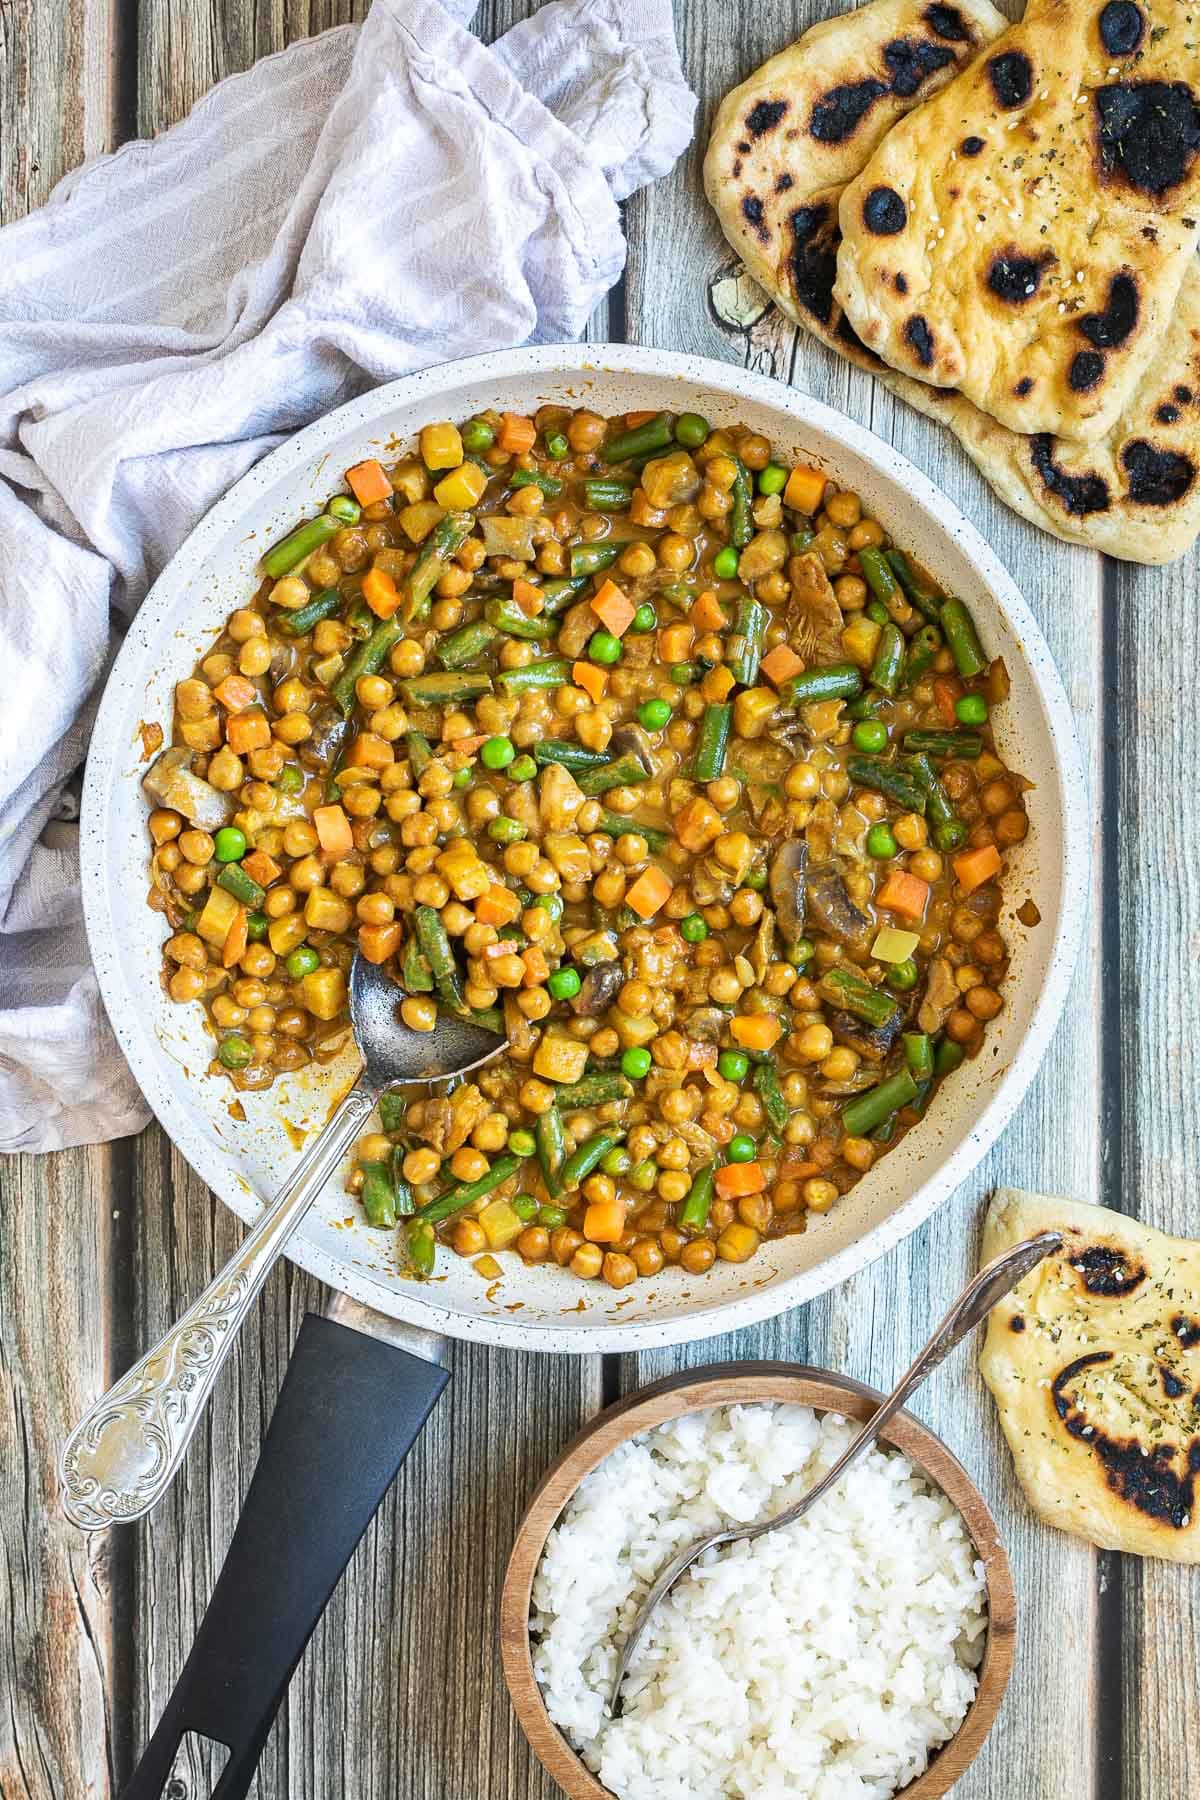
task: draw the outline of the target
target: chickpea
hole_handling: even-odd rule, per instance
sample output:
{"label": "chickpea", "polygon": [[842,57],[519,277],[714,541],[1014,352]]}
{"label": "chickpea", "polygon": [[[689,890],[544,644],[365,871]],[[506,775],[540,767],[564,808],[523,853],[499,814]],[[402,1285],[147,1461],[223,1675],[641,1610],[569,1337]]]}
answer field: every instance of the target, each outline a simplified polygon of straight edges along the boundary
{"label": "chickpea", "polygon": [[677,1089],[671,1089],[660,1096],[658,1103],[659,1112],[665,1123],[677,1126],[689,1122],[694,1119],[702,1103],[702,1097],[695,1089],[681,1087]]}
{"label": "chickpea", "polygon": [[653,546],[647,543],[636,542],[628,545],[622,552],[618,559],[618,565],[625,574],[635,578],[650,575],[656,566],[657,558]]}
{"label": "chickpea", "polygon": [[203,868],[212,860],[214,853],[214,840],[208,832],[195,829],[188,829],[179,835],[178,846],[183,856],[188,862]]}
{"label": "chickpea", "polygon": [[691,566],[695,555],[695,546],[689,539],[673,531],[665,533],[657,546],[659,560],[663,567],[678,574]]}
{"label": "chickpea", "polygon": [[699,1275],[706,1273],[711,1269],[716,1258],[716,1250],[712,1241],[704,1236],[683,1243],[678,1255],[678,1261],[688,1274]]}
{"label": "chickpea", "polygon": [[844,612],[860,610],[866,606],[869,595],[867,584],[858,576],[842,575],[833,583],[834,593],[839,605]]}
{"label": "chickpea", "polygon": [[471,1144],[488,1154],[504,1149],[507,1140],[509,1127],[509,1121],[503,1112],[492,1112],[477,1125],[471,1135]]}
{"label": "chickpea", "polygon": [[658,1176],[656,1182],[656,1190],[663,1201],[672,1204],[679,1203],[687,1196],[691,1186],[690,1177],[683,1170],[665,1169]]}
{"label": "chickpea", "polygon": [[833,1182],[819,1177],[809,1177],[803,1184],[802,1192],[805,1204],[810,1211],[821,1213],[829,1211],[839,1197],[839,1190]]}
{"label": "chickpea", "polygon": [[820,1072],[828,1081],[843,1082],[849,1080],[857,1071],[859,1064],[859,1056],[852,1048],[839,1046],[833,1049],[820,1065]]}
{"label": "chickpea", "polygon": [[474,1218],[467,1218],[459,1221],[451,1238],[452,1246],[458,1254],[464,1257],[472,1257],[484,1252],[487,1247],[487,1239],[484,1230]]}
{"label": "chickpea", "polygon": [[789,768],[784,780],[784,789],[789,798],[800,800],[811,800],[816,798],[821,790],[821,777],[819,771],[808,762],[796,762]]}
{"label": "chickpea", "polygon": [[526,989],[516,995],[516,1004],[520,1012],[526,1017],[535,1021],[545,1018],[551,1010],[552,1000],[545,988],[540,986]]}
{"label": "chickpea", "polygon": [[549,1234],[544,1226],[530,1225],[517,1238],[515,1247],[526,1263],[540,1263],[545,1261],[550,1252]]}
{"label": "chickpea", "polygon": [[806,1112],[800,1111],[793,1113],[784,1129],[784,1141],[790,1147],[803,1147],[812,1143],[816,1135],[816,1125],[812,1116]]}
{"label": "chickpea", "polygon": [[842,1140],[841,1151],[842,1159],[851,1167],[861,1172],[867,1172],[872,1166],[877,1154],[877,1148],[868,1138],[847,1136]]}
{"label": "chickpea", "polygon": [[581,1242],[570,1257],[569,1266],[572,1272],[582,1279],[595,1279],[600,1273],[605,1257],[598,1244],[587,1242]]}
{"label": "chickpea", "polygon": [[965,996],[965,1006],[974,1018],[981,1021],[987,1021],[997,1016],[1004,1004],[999,992],[981,983],[972,987]]}
{"label": "chickpea", "polygon": [[778,570],[770,572],[759,578],[756,584],[756,594],[759,599],[771,605],[782,605],[788,598],[791,590],[787,578]]}
{"label": "chickpea", "polygon": [[409,638],[401,639],[393,648],[389,657],[389,666],[393,673],[402,678],[418,675],[424,670],[426,660],[424,650],[416,640]]}
{"label": "chickpea", "polygon": [[642,1238],[635,1243],[629,1253],[639,1275],[643,1277],[651,1276],[661,1271],[665,1260],[660,1246],[651,1238]]}
{"label": "chickpea", "polygon": [[753,888],[739,888],[732,897],[729,907],[734,922],[744,927],[751,927],[757,924],[763,913],[764,905],[761,894]]}
{"label": "chickpea", "polygon": [[530,1077],[523,1083],[519,1092],[520,1103],[525,1110],[536,1115],[540,1115],[550,1110],[554,1103],[555,1093],[550,1084],[545,1083],[534,1077]]}
{"label": "chickpea", "polygon": [[432,1148],[421,1147],[408,1152],[403,1159],[402,1170],[405,1179],[415,1185],[420,1185],[432,1181],[437,1174],[440,1167],[440,1158]]}
{"label": "chickpea", "polygon": [[240,966],[247,975],[266,979],[272,974],[276,966],[277,958],[265,943],[249,943],[240,960]]}
{"label": "chickpea", "polygon": [[309,1015],[304,1009],[297,1007],[290,1007],[277,1012],[275,1027],[277,1032],[290,1037],[303,1037],[309,1029]]}
{"label": "chickpea", "polygon": [[686,1170],[690,1161],[690,1150],[683,1138],[673,1137],[660,1148],[657,1159],[661,1168],[669,1170],[680,1171]]}
{"label": "chickpea", "polygon": [[410,1029],[422,1032],[430,1032],[434,1030],[438,1018],[436,1005],[428,996],[414,995],[406,998],[401,1004],[400,1010],[403,1021]]}
{"label": "chickpea", "polygon": [[595,451],[603,441],[607,430],[606,420],[597,414],[583,409],[575,413],[566,427],[566,434],[571,447],[576,453],[585,454]]}
{"label": "chickpea", "polygon": [[181,863],[175,870],[174,878],[177,889],[184,894],[189,895],[198,894],[207,883],[204,868],[195,864]]}
{"label": "chickpea", "polygon": [[1028,832],[1028,817],[1022,808],[1011,808],[1000,815],[995,824],[995,843],[1000,848],[1007,848],[1023,841]]}
{"label": "chickpea", "polygon": [[240,673],[249,678],[254,678],[265,674],[269,669],[272,659],[272,649],[266,636],[254,636],[243,643],[238,656],[238,668]]}
{"label": "chickpea", "polygon": [[986,930],[981,933],[974,943],[974,952],[979,961],[988,966],[994,966],[1002,963],[1008,958],[1005,944],[999,933],[993,930]]}
{"label": "chickpea", "polygon": [[206,985],[206,977],[199,970],[182,965],[174,973],[169,980],[168,989],[171,999],[180,1003],[193,1001],[203,993]]}
{"label": "chickpea", "polygon": [[974,1041],[979,1034],[980,1028],[979,1022],[973,1013],[965,1008],[955,1008],[948,1016],[945,1025],[946,1034],[954,1042],[965,1045]]}
{"label": "chickpea", "polygon": [[936,882],[942,875],[944,864],[941,854],[932,849],[924,849],[911,854],[909,868],[912,874],[932,884]]}
{"label": "chickpea", "polygon": [[998,817],[1014,806],[1016,797],[1013,787],[1009,781],[1002,779],[988,781],[983,787],[979,796],[981,805],[985,814],[990,817]]}
{"label": "chickpea", "polygon": [[602,1266],[604,1280],[611,1287],[619,1290],[629,1285],[637,1279],[638,1270],[636,1264],[629,1256],[613,1250],[604,1256]]}
{"label": "chickpea", "polygon": [[617,996],[617,1006],[627,1017],[638,1018],[648,1016],[655,996],[647,984],[639,980],[632,979],[624,983]]}
{"label": "chickpea", "polygon": [[727,966],[718,969],[709,977],[708,991],[711,998],[717,1005],[729,1005],[737,1002],[741,995],[741,982],[734,968]]}
{"label": "chickpea", "polygon": [[226,746],[222,746],[210,759],[206,776],[209,783],[220,791],[231,792],[240,787],[244,779],[244,769],[241,759]]}
{"label": "chickpea", "polygon": [[737,1215],[740,1221],[760,1234],[764,1234],[772,1218],[772,1206],[770,1201],[763,1193],[742,1197],[737,1204]]}
{"label": "chickpea", "polygon": [[798,1054],[804,1061],[823,1062],[830,1054],[833,1047],[833,1038],[831,1030],[826,1025],[812,1024],[793,1036]]}
{"label": "chickpea", "polygon": [[875,520],[863,520],[852,528],[847,539],[848,548],[854,552],[869,547],[877,547],[883,543],[884,532]]}
{"label": "chickpea", "polygon": [[856,494],[845,491],[826,497],[824,505],[824,513],[831,524],[843,528],[854,527],[862,517],[861,502]]}

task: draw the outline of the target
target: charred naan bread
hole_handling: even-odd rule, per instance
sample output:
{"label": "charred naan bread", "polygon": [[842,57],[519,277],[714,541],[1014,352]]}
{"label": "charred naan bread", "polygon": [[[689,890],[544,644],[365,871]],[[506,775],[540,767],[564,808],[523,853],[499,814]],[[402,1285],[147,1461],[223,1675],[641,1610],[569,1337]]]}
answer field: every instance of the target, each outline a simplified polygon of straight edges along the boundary
{"label": "charred naan bread", "polygon": [[[1200,530],[1200,264],[1190,263],[1162,350],[1105,442],[1084,448],[1050,436],[1012,432],[958,394],[898,374],[860,343],[832,292],[840,237],[838,209],[844,184],[860,172],[887,128],[948,77],[953,64],[941,64],[910,98],[892,91],[877,98],[854,132],[835,143],[812,132],[812,121],[827,116],[831,98],[854,86],[864,70],[887,69],[887,46],[953,43],[976,55],[1001,33],[1006,21],[986,0],[975,0],[954,25],[945,7],[928,7],[919,0],[872,0],[857,10],[816,26],[727,97],[718,114],[705,165],[706,188],[728,239],[752,275],[791,318],[920,411],[951,428],[1004,501],[1033,523],[1061,538],[1138,563],[1166,563],[1187,552]],[[958,38],[938,39],[926,15],[932,10],[943,30],[961,30]]]}
{"label": "charred naan bread", "polygon": [[935,386],[955,389],[1012,430],[1096,444],[1116,427],[1160,347],[1200,233],[1200,0],[1029,0],[1026,16],[936,97],[895,127],[842,196],[835,294],[857,336],[894,368]]}
{"label": "charred naan bread", "polygon": [[1033,1509],[1044,1521],[1103,1547],[1187,1563],[1200,1562],[1200,1242],[1175,1238],[1100,1207],[1009,1190],[996,1194],[985,1225],[983,1260],[1049,1228],[1064,1232],[1064,1250],[1046,1260],[992,1311],[981,1361],[983,1377],[994,1395],[1019,1479]]}

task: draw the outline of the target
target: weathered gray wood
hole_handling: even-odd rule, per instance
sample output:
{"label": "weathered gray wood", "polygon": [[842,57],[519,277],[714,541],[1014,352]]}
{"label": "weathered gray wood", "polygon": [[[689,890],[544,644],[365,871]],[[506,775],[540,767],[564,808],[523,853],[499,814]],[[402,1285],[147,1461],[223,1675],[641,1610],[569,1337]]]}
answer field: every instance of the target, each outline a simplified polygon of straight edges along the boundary
{"label": "weathered gray wood", "polygon": [[[678,18],[687,72],[703,101],[696,142],[674,176],[631,201],[627,320],[631,339],[736,361],[790,383],[861,421],[907,454],[974,519],[1016,578],[1044,626],[1076,708],[1090,777],[1099,790],[1100,572],[1098,559],[1060,545],[1024,525],[996,501],[954,442],[772,311],[748,333],[729,332],[705,303],[711,279],[735,262],[703,198],[699,170],[711,114],[722,94],[805,26],[827,16],[829,7],[810,0],[786,13],[750,5],[720,10],[690,5]],[[886,1387],[908,1361],[966,1276],[975,1256],[982,1198],[1001,1182],[1095,1198],[1098,1186],[1099,1128],[1078,1106],[1078,1096],[1099,1091],[1097,914],[1066,1018],[1035,1088],[995,1153],[949,1204],[907,1244],[824,1299],[769,1324],[674,1352],[623,1360],[622,1386],[660,1375],[684,1360],[698,1365],[728,1357],[782,1357],[840,1370]],[[1084,1547],[1040,1529],[1027,1515],[970,1353],[961,1353],[939,1375],[915,1409],[961,1454],[996,1507],[1014,1558],[1023,1622],[1017,1672],[992,1740],[956,1791],[966,1800],[1089,1800],[1097,1791],[1095,1685],[1097,1586],[1095,1557]]]}
{"label": "weathered gray wood", "polygon": [[[1110,816],[1115,812],[1111,858],[1119,874],[1119,908],[1113,907],[1118,963],[1108,971],[1106,1027],[1119,1083],[1111,1116],[1112,1202],[1160,1229],[1187,1236],[1200,1235],[1196,1199],[1200,1178],[1197,1113],[1200,1102],[1200,1008],[1196,982],[1200,883],[1195,847],[1200,835],[1200,802],[1193,777],[1200,754],[1200,727],[1187,683],[1199,651],[1195,597],[1195,560],[1193,556],[1157,573],[1114,565],[1109,586],[1116,630],[1110,648],[1117,683],[1105,729],[1110,749]],[[1200,1678],[1200,1591],[1195,1570],[1122,1558],[1117,1571],[1122,1629],[1124,1793],[1134,1800],[1192,1792],[1200,1762],[1200,1722],[1194,1700]]]}

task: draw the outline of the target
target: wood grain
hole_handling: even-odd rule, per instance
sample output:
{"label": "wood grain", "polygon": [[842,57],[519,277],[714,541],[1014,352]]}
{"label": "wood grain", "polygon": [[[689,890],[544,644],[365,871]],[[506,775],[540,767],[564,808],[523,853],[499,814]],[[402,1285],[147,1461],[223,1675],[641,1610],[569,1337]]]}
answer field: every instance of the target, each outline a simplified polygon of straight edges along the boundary
{"label": "wood grain", "polygon": [[[585,1476],[629,1438],[690,1412],[725,1405],[771,1402],[810,1406],[866,1422],[875,1411],[879,1396],[855,1380],[769,1361],[712,1368],[702,1379],[687,1371],[671,1375],[613,1405],[581,1432],[546,1472],[523,1516],[505,1576],[500,1615],[501,1658],[514,1707],[535,1754],[573,1800],[611,1800],[610,1792],[590,1773],[549,1717],[533,1671],[528,1623],[533,1582],[549,1531]],[[902,1412],[879,1434],[922,1468],[959,1509],[986,1572],[989,1628],[976,1697],[958,1733],[937,1754],[924,1774],[901,1790],[906,1800],[939,1800],[970,1768],[993,1724],[1012,1671],[1016,1642],[1016,1601],[1008,1559],[988,1505],[961,1464],[931,1432]]]}

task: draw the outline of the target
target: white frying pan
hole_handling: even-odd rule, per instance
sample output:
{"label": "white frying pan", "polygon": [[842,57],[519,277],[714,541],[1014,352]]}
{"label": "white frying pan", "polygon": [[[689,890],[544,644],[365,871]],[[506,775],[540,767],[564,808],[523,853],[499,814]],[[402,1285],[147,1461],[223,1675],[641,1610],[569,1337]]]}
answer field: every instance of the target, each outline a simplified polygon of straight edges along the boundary
{"label": "white frying pan", "polygon": [[[122,1048],[160,1122],[199,1174],[244,1221],[254,1221],[355,1071],[355,1062],[283,1076],[267,1093],[241,1095],[245,1119],[231,1116],[229,1083],[205,1073],[212,1047],[197,1008],[172,1005],[158,983],[164,920],[148,908],[143,726],[159,725],[169,741],[173,690],[234,608],[256,588],[260,553],[335,488],[345,468],[369,455],[389,455],[429,420],[462,418],[489,407],[525,413],[550,400],[610,415],[636,409],[698,410],[716,426],[742,422],[768,436],[781,457],[818,462],[972,609],[986,650],[1006,659],[1012,696],[995,721],[1001,751],[1034,782],[1029,839],[1014,852],[1002,928],[1014,949],[1004,1012],[990,1026],[984,1051],[944,1086],[925,1119],[826,1217],[812,1219],[806,1233],[767,1242],[751,1261],[692,1279],[676,1267],[621,1292],[507,1258],[502,1280],[485,1284],[467,1261],[440,1251],[435,1278],[422,1285],[400,1273],[390,1234],[371,1230],[335,1175],[289,1241],[286,1253],[354,1304],[421,1330],[529,1350],[592,1353],[660,1346],[743,1326],[804,1302],[853,1274],[921,1224],[987,1152],[1024,1094],[1047,1048],[1065,999],[1085,916],[1086,792],[1070,708],[1044,639],[1014,584],[972,526],[917,469],[870,433],[805,396],[764,378],[709,360],[626,346],[561,346],[492,354],[426,371],[354,400],[301,432],[249,472],[193,531],[145,600],[117,660],[97,717],[85,781],[82,836],[83,889],[90,943],[104,1001]],[[287,1678],[336,1578],[446,1378],[443,1372],[364,1335],[306,1321],[233,1551],[185,1675],[128,1796],[144,1800],[163,1791],[181,1730],[199,1729],[232,1746],[220,1800],[244,1794]],[[284,1482],[282,1455],[291,1439],[305,1443],[311,1479],[301,1508],[292,1464]],[[197,1373],[219,1344],[224,1323],[216,1318],[192,1346]],[[274,1557],[251,1529],[251,1514],[274,1517]],[[238,1619],[254,1622],[252,1657],[234,1646]],[[282,1545],[278,1506],[299,1508],[291,1542]],[[1011,914],[1030,898],[1042,922],[1028,931]],[[292,1604],[263,1632],[282,1581]],[[189,1383],[185,1357],[174,1399],[186,1412]],[[375,1436],[364,1468],[361,1404]],[[364,1386],[349,1370],[364,1359],[370,1375]],[[223,1675],[213,1677],[214,1646],[222,1645]]]}

